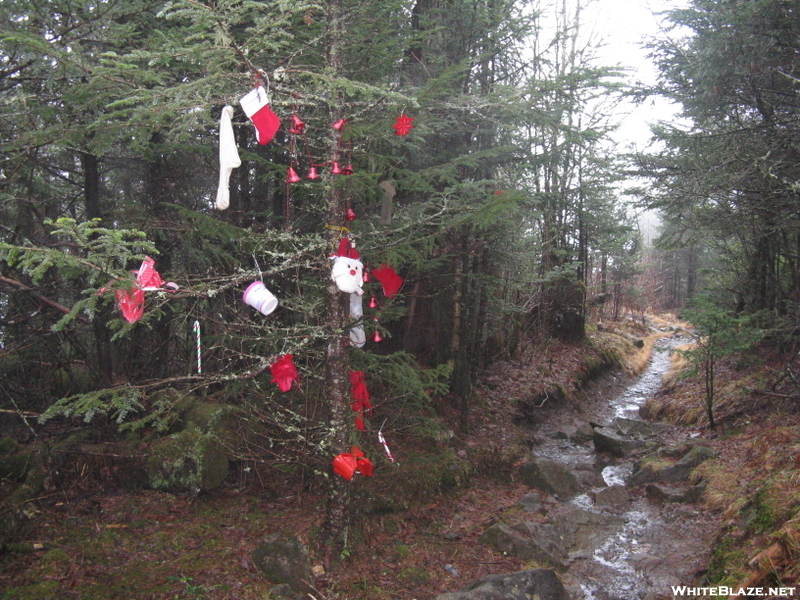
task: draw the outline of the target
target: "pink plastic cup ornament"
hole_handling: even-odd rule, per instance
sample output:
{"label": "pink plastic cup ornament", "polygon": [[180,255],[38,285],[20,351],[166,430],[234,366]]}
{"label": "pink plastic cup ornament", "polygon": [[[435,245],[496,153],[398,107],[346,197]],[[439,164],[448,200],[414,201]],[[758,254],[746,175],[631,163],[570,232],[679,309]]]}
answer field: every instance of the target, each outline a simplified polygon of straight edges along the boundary
{"label": "pink plastic cup ornament", "polygon": [[266,287],[262,281],[258,280],[250,284],[245,291],[243,295],[243,301],[263,314],[268,315],[274,311],[278,304],[278,300]]}

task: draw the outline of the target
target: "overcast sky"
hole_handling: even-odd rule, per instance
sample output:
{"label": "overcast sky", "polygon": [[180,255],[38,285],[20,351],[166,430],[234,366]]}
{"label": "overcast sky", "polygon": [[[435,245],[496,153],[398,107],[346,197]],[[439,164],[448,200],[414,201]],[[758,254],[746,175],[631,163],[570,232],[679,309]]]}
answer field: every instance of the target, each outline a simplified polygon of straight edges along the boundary
{"label": "overcast sky", "polygon": [[[592,0],[585,10],[582,27],[596,40],[602,40],[603,44],[598,53],[602,65],[619,65],[629,68],[631,79],[653,84],[656,79],[656,68],[647,58],[647,50],[641,46],[650,38],[662,35],[663,19],[658,13],[686,6],[687,0]],[[629,113],[627,108],[620,129],[614,136],[625,147],[632,144],[639,150],[643,149],[649,138],[648,122],[671,119],[677,110],[663,99],[653,98]]]}

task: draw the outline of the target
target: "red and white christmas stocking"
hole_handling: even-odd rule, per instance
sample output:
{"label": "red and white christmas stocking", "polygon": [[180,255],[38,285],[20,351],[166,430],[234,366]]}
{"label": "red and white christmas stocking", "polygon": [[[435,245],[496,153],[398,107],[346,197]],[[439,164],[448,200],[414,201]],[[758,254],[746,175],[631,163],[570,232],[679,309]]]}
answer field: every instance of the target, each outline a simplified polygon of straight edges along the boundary
{"label": "red and white christmas stocking", "polygon": [[238,101],[246,115],[255,126],[257,140],[260,145],[265,145],[271,141],[280,126],[280,121],[276,114],[272,111],[269,105],[269,99],[265,89],[261,86],[257,86]]}

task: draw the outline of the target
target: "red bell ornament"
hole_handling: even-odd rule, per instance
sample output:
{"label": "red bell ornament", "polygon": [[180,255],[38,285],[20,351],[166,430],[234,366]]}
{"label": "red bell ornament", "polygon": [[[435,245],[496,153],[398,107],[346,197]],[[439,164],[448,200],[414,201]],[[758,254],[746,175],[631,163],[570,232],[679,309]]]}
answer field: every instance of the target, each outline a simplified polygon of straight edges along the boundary
{"label": "red bell ornament", "polygon": [[293,168],[293,167],[290,166],[287,173],[287,182],[292,183],[296,183],[302,180],[300,177]]}
{"label": "red bell ornament", "polygon": [[311,180],[315,180],[319,178],[316,168],[312,165],[309,170],[307,175],[307,179]]}
{"label": "red bell ornament", "polygon": [[291,128],[289,129],[289,133],[294,134],[302,134],[305,126],[305,124],[295,113],[291,117]]}
{"label": "red bell ornament", "polygon": [[338,175],[342,174],[342,170],[338,162],[334,161],[332,164],[331,174]]}
{"label": "red bell ornament", "polygon": [[379,307],[379,304],[375,296],[372,296],[368,304],[368,308],[375,309]]}
{"label": "red bell ornament", "polygon": [[353,167],[351,163],[350,163],[342,169],[342,174],[345,175],[352,175],[354,172]]}
{"label": "red bell ornament", "polygon": [[372,340],[375,342],[381,342],[383,339],[378,330],[376,330],[373,335]]}
{"label": "red bell ornament", "polygon": [[346,119],[341,119],[336,122],[332,124],[332,126],[335,130],[340,131],[342,130],[346,122]]}
{"label": "red bell ornament", "polygon": [[347,221],[351,221],[357,219],[357,215],[355,213],[352,209],[352,208],[348,207],[346,212],[346,216],[345,217]]}

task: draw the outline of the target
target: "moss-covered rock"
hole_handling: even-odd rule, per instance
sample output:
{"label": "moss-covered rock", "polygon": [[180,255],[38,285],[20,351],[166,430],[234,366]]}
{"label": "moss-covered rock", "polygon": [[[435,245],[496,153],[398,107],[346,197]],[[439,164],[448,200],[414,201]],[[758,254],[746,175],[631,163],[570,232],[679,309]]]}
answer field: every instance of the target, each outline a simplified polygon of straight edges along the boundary
{"label": "moss-covered rock", "polygon": [[296,537],[284,537],[278,534],[274,534],[263,541],[256,547],[253,553],[253,562],[269,581],[276,584],[286,584],[297,592],[311,592],[315,590],[311,585],[313,577],[306,547]]}
{"label": "moss-covered rock", "polygon": [[229,463],[227,456],[219,448],[214,438],[195,429],[191,428],[161,439],[151,444],[149,456],[146,463],[146,469],[152,488],[171,491],[196,493],[210,490],[220,485],[228,475]]}

